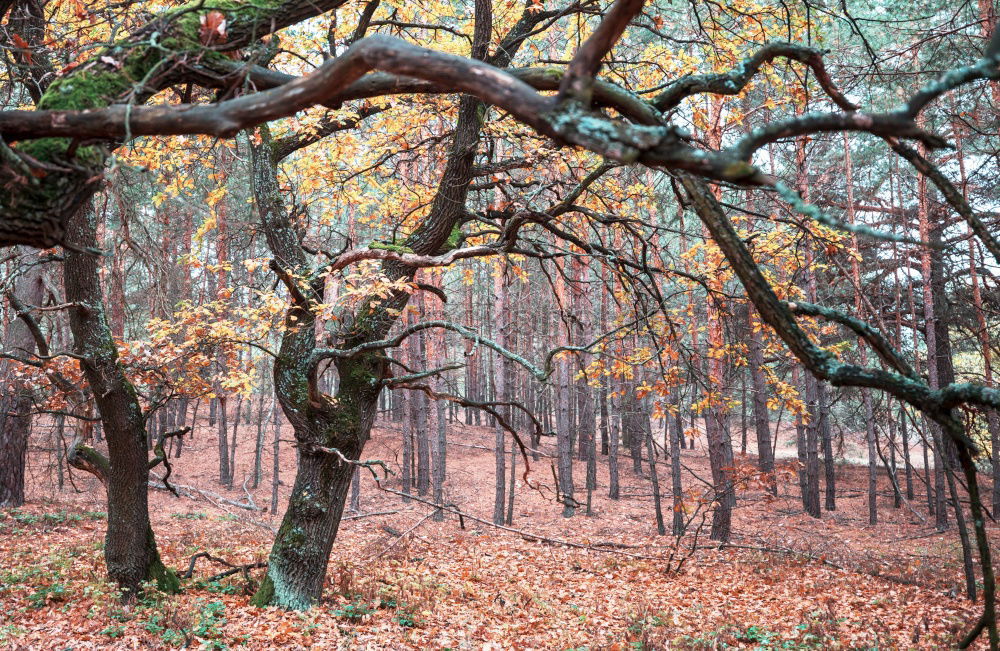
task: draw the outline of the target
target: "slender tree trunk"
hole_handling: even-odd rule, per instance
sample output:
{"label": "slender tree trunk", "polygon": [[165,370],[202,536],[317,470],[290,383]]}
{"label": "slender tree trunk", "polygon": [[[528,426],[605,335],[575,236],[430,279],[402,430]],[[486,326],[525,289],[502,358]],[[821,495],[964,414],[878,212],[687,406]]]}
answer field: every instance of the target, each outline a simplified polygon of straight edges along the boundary
{"label": "slender tree trunk", "polygon": [[56,465],[57,487],[59,491],[63,491],[65,482],[64,463],[64,438],[65,420],[63,415],[57,415],[55,418],[55,427],[53,431],[52,441],[56,460]]}
{"label": "slender tree trunk", "polygon": [[[427,395],[421,392],[414,395],[419,401],[418,419],[415,433],[416,439],[416,457],[417,465],[416,482],[418,495],[425,496],[430,492],[431,479],[430,441],[431,401]],[[422,331],[416,336],[419,343],[419,359],[423,365],[428,366],[426,331]]]}
{"label": "slender tree trunk", "polygon": [[818,453],[820,421],[825,418],[819,402],[819,381],[808,372],[805,376],[806,398],[810,414],[810,420],[805,430],[806,440],[806,495],[804,501],[806,512],[814,518],[821,517],[819,478],[819,457]]}
{"label": "slender tree trunk", "polygon": [[661,495],[657,470],[656,457],[654,449],[652,432],[650,428],[644,437],[650,472],[651,485],[654,499],[654,511],[658,535],[665,535],[666,531],[661,502]]}
{"label": "slender tree trunk", "polygon": [[902,442],[904,461],[904,466],[906,489],[906,499],[912,502],[914,498],[913,477],[912,466],[910,458],[909,433],[907,429],[907,422],[905,406],[900,405],[899,410],[900,417],[899,418],[900,434]]}
{"label": "slender tree trunk", "polygon": [[750,358],[749,363],[753,394],[752,398],[754,423],[758,454],[758,466],[761,472],[765,474],[768,490],[773,494],[777,494],[777,484],[774,472],[774,458],[771,444],[766,383],[763,370],[763,345],[761,340],[760,327],[752,321],[752,311],[748,311],[751,321],[749,325],[750,334],[749,339]]}
{"label": "slender tree trunk", "polygon": [[272,402],[271,408],[273,437],[272,446],[272,472],[271,495],[270,514],[276,514],[278,506],[278,497],[280,482],[280,438],[281,432],[280,415],[276,396]]}
{"label": "slender tree trunk", "polygon": [[511,459],[510,464],[509,487],[507,499],[507,510],[505,524],[508,526],[513,525],[515,497],[517,458],[519,454],[519,449],[515,441],[511,441]]}
{"label": "slender tree trunk", "polygon": [[361,469],[356,467],[353,472],[351,480],[350,501],[350,510],[356,514],[360,513],[360,478]]}
{"label": "slender tree trunk", "polygon": [[264,444],[264,406],[265,402],[263,394],[259,399],[257,417],[257,424],[254,451],[253,474],[252,486],[255,490],[259,487],[262,476],[262,460]]}
{"label": "slender tree trunk", "polygon": [[[12,386],[11,390],[0,392],[0,508],[21,506],[24,502],[24,483],[27,448],[32,424],[32,387],[13,376],[15,364],[8,360],[0,360],[0,386]],[[42,266],[35,263],[38,255],[27,252],[19,259],[28,266],[14,281],[13,296],[24,306],[38,306],[42,304],[44,293]],[[17,318],[11,320],[3,341],[3,350],[12,353],[29,357],[36,349],[35,340],[23,319]]]}
{"label": "slender tree trunk", "polygon": [[893,490],[893,494],[894,498],[893,507],[897,509],[901,508],[902,504],[902,497],[898,482],[897,461],[896,457],[897,435],[897,424],[891,417],[890,411],[889,424],[889,455],[887,471]]}
{"label": "slender tree trunk", "polygon": [[564,504],[563,517],[573,517],[575,511],[572,456],[572,440],[569,421],[570,384],[569,379],[569,362],[564,358],[557,361],[558,387],[557,410],[557,448],[559,491]]}
{"label": "slender tree trunk", "polygon": [[866,437],[868,456],[868,507],[869,525],[876,525],[878,521],[877,498],[877,467],[878,461],[876,435],[876,430],[874,424],[874,417],[870,392],[863,388],[861,391],[866,424]]}
{"label": "slender tree trunk", "polygon": [[235,473],[236,467],[235,458],[237,446],[237,440],[243,404],[244,401],[241,395],[237,400],[233,423],[233,431],[231,441],[229,447],[229,471],[227,484],[228,488],[232,488],[235,480]]}
{"label": "slender tree trunk", "polygon": [[219,407],[218,418],[218,431],[217,435],[218,439],[219,465],[219,483],[224,486],[231,485],[229,459],[228,419],[227,398],[221,396],[218,400]]}
{"label": "slender tree trunk", "polygon": [[618,411],[615,407],[615,403],[613,399],[610,404],[611,409],[609,427],[609,452],[608,456],[609,478],[609,499],[618,500],[620,496],[620,487],[618,455],[620,439],[620,433],[619,429],[620,421]]}
{"label": "slender tree trunk", "polygon": [[415,395],[406,395],[400,394],[403,405],[402,443],[401,480],[402,484],[401,491],[404,495],[403,502],[409,501],[406,496],[411,495],[412,487],[413,441],[414,403]]}
{"label": "slender tree trunk", "polygon": [[[795,418],[796,442],[796,454],[798,463],[797,474],[799,482],[801,499],[804,511],[809,512],[809,492],[807,470],[806,433],[806,425],[799,414]],[[795,366],[792,373],[793,379],[793,385],[797,387],[801,385],[799,381],[799,368]]]}
{"label": "slender tree trunk", "polygon": [[[506,495],[506,442],[505,431],[498,421],[494,425],[495,440],[494,445],[495,480],[493,524],[503,524],[505,519]],[[508,273],[505,265],[503,264],[494,279],[494,299],[496,307],[497,334],[496,339],[501,346],[509,348],[507,318],[510,307],[508,303]],[[506,401],[509,396],[506,358],[501,355],[491,355],[493,362],[493,374],[497,401]],[[500,413],[510,423],[509,413],[501,407]]]}
{"label": "slender tree trunk", "polygon": [[685,528],[685,523],[683,509],[683,494],[680,452],[680,441],[683,437],[682,428],[682,423],[679,410],[674,414],[668,414],[669,426],[671,465],[671,480],[673,512],[672,532],[675,537],[683,535]]}
{"label": "slender tree trunk", "polygon": [[720,409],[709,411],[707,420],[712,423],[706,428],[709,436],[708,449],[716,495],[716,502],[713,514],[710,539],[722,542],[728,542],[731,532],[732,511],[735,505],[735,491],[729,469],[733,467],[733,452],[725,415]]}
{"label": "slender tree trunk", "polygon": [[609,452],[609,425],[608,397],[606,388],[603,383],[597,395],[598,402],[600,423],[601,455],[607,456]]}
{"label": "slender tree trunk", "polygon": [[829,511],[836,511],[836,477],[832,435],[830,424],[829,401],[827,389],[823,383],[818,383],[818,404],[821,417],[818,425],[821,443],[823,447],[824,467],[824,508]]}
{"label": "slender tree trunk", "polygon": [[[443,490],[446,477],[447,425],[445,420],[444,405],[443,401],[436,401],[437,413],[437,428],[434,449],[433,489],[435,504],[444,504]],[[444,510],[437,510],[432,518],[436,521],[444,521]]]}

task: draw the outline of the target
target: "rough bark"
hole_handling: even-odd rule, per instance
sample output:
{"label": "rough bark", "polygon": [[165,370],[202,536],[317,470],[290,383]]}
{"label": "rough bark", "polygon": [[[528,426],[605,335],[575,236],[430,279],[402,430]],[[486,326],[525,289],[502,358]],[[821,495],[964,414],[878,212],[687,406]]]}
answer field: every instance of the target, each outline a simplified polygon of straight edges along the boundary
{"label": "rough bark", "polygon": [[[267,0],[237,4],[224,0],[209,0],[188,4],[162,13],[134,33],[94,54],[91,58],[53,81],[37,99],[38,110],[82,110],[102,108],[115,103],[141,104],[158,91],[177,82],[186,73],[188,62],[199,61],[206,65],[226,59],[219,50],[235,50],[279,29],[343,4],[345,0]],[[55,166],[61,171],[37,177],[24,175],[19,165],[0,166],[0,177],[6,187],[18,187],[17,192],[0,192],[0,243],[51,246],[65,241],[68,220],[83,207],[100,187],[104,165],[111,152],[122,143],[120,138],[101,139],[79,146],[68,138],[52,137],[18,143],[16,151],[31,157],[32,164]],[[205,47],[199,38],[200,18],[214,9],[225,14],[227,37],[225,43],[214,48]]]}
{"label": "rough bark", "polygon": [[[109,578],[119,585],[126,597],[138,596],[143,581],[154,580],[162,590],[175,591],[180,588],[177,578],[160,560],[149,518],[147,492],[149,472],[144,415],[135,389],[124,373],[105,313],[100,282],[98,257],[86,252],[67,251],[64,266],[64,282],[67,301],[74,305],[67,311],[77,353],[85,357],[81,364],[101,415],[108,451],[106,482],[108,502],[108,523],[104,552]],[[80,250],[96,247],[96,217],[89,210],[79,210],[70,220],[67,236]]]}
{"label": "rough bark", "polygon": [[777,485],[774,473],[774,458],[771,445],[771,439],[767,401],[767,388],[763,370],[763,345],[761,339],[761,334],[752,321],[752,311],[747,310],[751,320],[750,326],[749,347],[750,356],[749,369],[751,376],[753,393],[752,398],[754,427],[757,441],[758,459],[758,466],[761,472],[765,474],[768,490],[773,494],[777,494]]}
{"label": "rough bark", "polygon": [[[308,301],[320,299],[321,281],[315,281],[304,287],[291,278],[289,290],[293,295],[273,371],[276,396],[293,430],[298,458],[298,467],[289,503],[269,555],[268,572],[253,600],[258,605],[272,604],[295,609],[306,609],[320,599],[328,557],[340,523],[355,466],[342,460],[358,461],[374,420],[386,362],[374,352],[335,361],[340,381],[335,398],[319,394],[316,358],[315,315]],[[310,270],[296,230],[292,226],[279,194],[275,159],[269,132],[263,128],[260,145],[251,143],[254,197],[279,276],[308,277]],[[351,337],[367,337],[366,324],[354,322]]]}
{"label": "rough bark", "polygon": [[[32,424],[32,390],[29,384],[12,377],[16,364],[13,360],[0,360],[0,384],[12,383],[14,389],[0,394],[0,508],[21,506],[24,502],[24,483],[27,446]],[[37,264],[37,255],[25,254],[19,260],[25,267],[15,280],[12,292],[14,299],[24,306],[36,306],[41,305],[44,292],[42,267]],[[29,358],[36,349],[35,340],[26,322],[15,316],[9,323],[3,342],[3,351],[20,357]]]}

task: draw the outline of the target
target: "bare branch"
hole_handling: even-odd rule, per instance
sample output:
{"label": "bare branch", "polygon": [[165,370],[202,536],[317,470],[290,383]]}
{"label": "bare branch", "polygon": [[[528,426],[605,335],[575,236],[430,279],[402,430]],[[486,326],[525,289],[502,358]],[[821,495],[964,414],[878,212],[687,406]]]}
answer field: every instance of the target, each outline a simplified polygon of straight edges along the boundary
{"label": "bare branch", "polygon": [[640,13],[644,4],[644,0],[617,0],[607,12],[594,32],[577,51],[570,63],[559,90],[559,100],[575,99],[585,105],[589,105],[593,80],[600,68],[602,60],[618,41],[633,18]]}
{"label": "bare branch", "polygon": [[696,94],[707,93],[722,95],[737,95],[742,91],[765,63],[769,63],[780,57],[802,62],[812,69],[822,88],[839,107],[846,111],[853,111],[860,108],[845,98],[830,78],[823,60],[824,51],[785,42],[777,42],[765,45],[751,56],[743,59],[737,67],[730,72],[717,74],[688,75],[672,83],[653,100],[652,104],[659,110],[665,112],[677,107],[684,99]]}

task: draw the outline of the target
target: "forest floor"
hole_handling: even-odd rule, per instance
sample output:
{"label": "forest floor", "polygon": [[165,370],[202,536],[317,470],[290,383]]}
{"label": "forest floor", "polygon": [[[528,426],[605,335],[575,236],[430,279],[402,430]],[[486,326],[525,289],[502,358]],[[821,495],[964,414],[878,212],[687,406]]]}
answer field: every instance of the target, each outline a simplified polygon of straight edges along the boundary
{"label": "forest floor", "polygon": [[[753,479],[752,457],[736,462],[747,479],[739,491],[731,548],[712,546],[695,500],[689,500],[693,533],[681,540],[657,535],[647,466],[638,478],[627,455],[621,458],[622,496],[617,502],[607,498],[607,461],[601,457],[591,511],[566,520],[552,490],[551,458],[532,462],[531,487],[522,480],[523,460],[519,462],[512,531],[448,514],[443,522],[432,521],[433,507],[380,490],[369,475],[362,479],[360,512],[343,522],[330,562],[324,601],[304,614],[252,607],[248,596],[263,570],[207,581],[227,568],[201,558],[182,595],[168,596],[152,592],[142,603],[121,607],[103,576],[102,543],[106,520],[103,488],[91,477],[75,472],[60,491],[55,486],[55,472],[41,434],[31,450],[29,502],[24,508],[0,513],[0,644],[14,649],[166,648],[522,649],[797,648],[949,648],[976,617],[977,607],[962,597],[961,552],[956,532],[936,533],[919,496],[910,508],[893,509],[889,481],[880,476],[879,525],[868,526],[865,467],[838,464],[838,509],[815,520],[802,513],[796,478],[788,465],[779,475],[779,497],[771,499]],[[265,479],[257,490],[240,487],[252,466],[254,427],[245,426],[237,456],[236,484],[232,490],[218,485],[216,437],[204,426],[173,463],[172,483],[212,491],[179,499],[162,490],[150,491],[153,526],[166,564],[185,571],[193,554],[204,551],[238,565],[264,561],[294,475],[294,449],[282,445],[279,515],[270,516],[270,443],[264,458]],[[480,520],[492,519],[494,495],[494,435],[491,429],[456,425],[449,428],[447,501]],[[364,456],[398,466],[402,441],[398,430],[381,422]],[[696,492],[709,472],[703,446],[683,452],[686,491]],[[668,531],[672,515],[668,468],[658,467]],[[262,511],[246,510],[221,501],[245,502],[249,494]],[[586,466],[578,461],[573,473],[581,486]],[[383,485],[399,490],[395,476]]]}

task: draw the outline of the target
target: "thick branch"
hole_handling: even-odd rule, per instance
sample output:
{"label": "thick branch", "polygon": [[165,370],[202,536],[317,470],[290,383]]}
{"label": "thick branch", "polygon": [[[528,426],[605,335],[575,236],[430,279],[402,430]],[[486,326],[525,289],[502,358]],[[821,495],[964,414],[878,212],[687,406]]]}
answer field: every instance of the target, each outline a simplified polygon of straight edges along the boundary
{"label": "thick branch", "polygon": [[911,379],[919,380],[919,376],[886,339],[881,332],[864,321],[834,309],[814,304],[797,301],[784,304],[793,313],[826,318],[849,328],[869,343],[872,348],[888,365]]}
{"label": "thick branch", "polygon": [[1000,243],[976,214],[963,195],[939,169],[917,151],[893,138],[885,139],[892,149],[911,164],[917,171],[930,179],[941,192],[947,201],[966,222],[991,253],[996,261],[1000,264]]}
{"label": "thick branch", "polygon": [[727,73],[715,74],[688,75],[674,82],[651,102],[659,110],[665,112],[677,107],[684,99],[696,94],[709,93],[720,95],[737,95],[742,91],[765,63],[769,63],[780,57],[802,62],[811,68],[822,88],[840,108],[846,111],[854,111],[860,107],[847,100],[830,78],[823,61],[823,51],[790,43],[778,42],[765,45],[751,56],[746,58],[733,70]]}
{"label": "thick branch", "polygon": [[589,105],[593,80],[600,68],[602,60],[619,40],[632,19],[641,12],[645,0],[617,0],[604,16],[597,28],[578,50],[571,61],[559,90],[559,100],[575,99],[585,105]]}
{"label": "thick branch", "polygon": [[336,271],[364,260],[391,260],[401,262],[411,267],[417,268],[440,267],[448,266],[461,259],[494,255],[501,252],[496,247],[488,245],[481,245],[457,249],[440,256],[421,255],[413,253],[382,248],[372,248],[354,249],[341,254],[326,267],[331,271]]}

